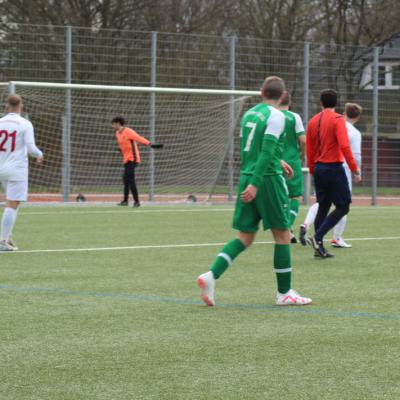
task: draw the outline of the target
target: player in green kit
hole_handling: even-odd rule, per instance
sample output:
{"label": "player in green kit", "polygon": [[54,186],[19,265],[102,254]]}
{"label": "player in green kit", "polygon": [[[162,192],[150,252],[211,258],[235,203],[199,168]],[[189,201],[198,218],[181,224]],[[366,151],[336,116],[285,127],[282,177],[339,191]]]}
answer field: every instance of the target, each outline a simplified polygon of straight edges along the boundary
{"label": "player in green kit", "polygon": [[302,168],[302,160],[304,160],[306,138],[303,124],[300,115],[288,110],[291,104],[291,97],[289,93],[285,92],[278,107],[281,112],[285,115],[285,132],[286,136],[283,154],[283,160],[291,166],[293,170],[293,178],[286,180],[289,192],[290,208],[291,243],[298,243],[293,233],[292,227],[298,214],[300,199],[303,195],[304,191],[304,186]]}
{"label": "player in green kit", "polygon": [[291,270],[289,203],[287,187],[283,173],[283,168],[288,175],[294,171],[282,160],[282,156],[285,140],[284,126],[285,122],[284,115],[276,108],[286,89],[283,80],[276,76],[267,77],[261,89],[262,102],[249,110],[242,116],[240,144],[241,171],[238,187],[238,193],[233,220],[233,228],[239,231],[238,238],[231,240],[221,249],[209,271],[196,278],[201,291],[201,298],[209,306],[215,306],[214,294],[216,281],[226,270],[237,256],[253,243],[261,220],[264,230],[271,229],[275,241],[274,256],[274,270],[276,274],[278,290],[276,301],[276,305],[303,305],[311,303],[311,299],[301,296],[291,288]]}

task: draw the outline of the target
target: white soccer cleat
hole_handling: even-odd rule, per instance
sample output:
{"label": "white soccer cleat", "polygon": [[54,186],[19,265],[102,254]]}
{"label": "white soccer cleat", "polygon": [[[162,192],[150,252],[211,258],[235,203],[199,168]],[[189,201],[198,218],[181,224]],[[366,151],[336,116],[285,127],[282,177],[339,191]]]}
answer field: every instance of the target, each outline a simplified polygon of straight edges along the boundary
{"label": "white soccer cleat", "polygon": [[291,289],[287,292],[288,293],[282,294],[278,292],[276,298],[276,304],[281,306],[294,305],[306,305],[311,303],[313,299],[309,298],[300,296],[295,290]]}
{"label": "white soccer cleat", "polygon": [[331,244],[333,247],[340,248],[350,248],[353,246],[347,243],[341,238],[336,238],[338,239],[333,239],[331,240]]}
{"label": "white soccer cleat", "polygon": [[0,251],[16,251],[16,248],[15,248],[9,244],[8,243],[6,240],[1,240],[0,243]]}
{"label": "white soccer cleat", "polygon": [[197,280],[198,285],[201,291],[201,297],[203,301],[206,305],[211,307],[216,305],[215,304],[214,295],[215,283],[215,279],[212,272],[210,271],[208,272],[203,274],[198,277]]}
{"label": "white soccer cleat", "polygon": [[16,244],[12,239],[10,236],[7,241],[7,244],[12,247],[13,247],[14,251],[17,251],[18,249],[17,245]]}

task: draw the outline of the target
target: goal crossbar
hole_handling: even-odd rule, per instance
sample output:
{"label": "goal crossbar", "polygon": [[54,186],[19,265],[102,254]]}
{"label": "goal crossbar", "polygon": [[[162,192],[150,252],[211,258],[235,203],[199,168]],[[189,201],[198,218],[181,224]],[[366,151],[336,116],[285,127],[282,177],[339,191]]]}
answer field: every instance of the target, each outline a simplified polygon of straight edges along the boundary
{"label": "goal crossbar", "polygon": [[255,96],[260,95],[260,91],[238,90],[207,89],[185,88],[159,87],[129,86],[107,85],[78,84],[38,82],[22,81],[10,81],[10,82],[3,84],[11,87],[21,86],[35,88],[71,89],[82,90],[94,90],[109,91],[130,92],[153,93],[178,94],[216,95],[239,96]]}

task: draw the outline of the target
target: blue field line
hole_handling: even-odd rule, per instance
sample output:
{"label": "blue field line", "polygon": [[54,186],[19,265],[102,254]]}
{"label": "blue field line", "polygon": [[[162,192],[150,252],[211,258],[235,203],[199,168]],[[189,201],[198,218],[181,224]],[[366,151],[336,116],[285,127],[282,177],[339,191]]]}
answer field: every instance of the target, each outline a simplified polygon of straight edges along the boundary
{"label": "blue field line", "polygon": [[[29,287],[17,287],[12,285],[0,284],[0,289],[16,292],[29,293],[43,293],[69,296],[88,297],[111,298],[116,300],[139,301],[143,302],[170,303],[181,305],[201,305],[205,307],[203,303],[199,300],[171,298],[154,295],[144,295],[120,293],[87,291],[70,290],[51,288]],[[359,318],[376,319],[392,321],[400,321],[400,315],[381,314],[362,312],[326,310],[316,308],[312,305],[302,307],[302,306],[287,307],[272,305],[243,304],[227,303],[217,303],[216,309],[222,308],[235,309],[253,310],[270,312],[297,313],[330,317],[349,318]]]}

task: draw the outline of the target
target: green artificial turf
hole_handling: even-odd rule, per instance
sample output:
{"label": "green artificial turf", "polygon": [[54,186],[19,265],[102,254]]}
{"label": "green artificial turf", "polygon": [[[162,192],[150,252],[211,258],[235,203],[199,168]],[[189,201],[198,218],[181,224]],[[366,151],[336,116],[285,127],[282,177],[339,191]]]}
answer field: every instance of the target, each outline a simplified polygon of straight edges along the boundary
{"label": "green artificial turf", "polygon": [[[276,286],[272,270],[273,244],[257,243],[241,255],[216,284],[216,308],[205,307],[200,300],[195,277],[207,270],[223,243],[236,236],[230,227],[232,212],[231,207],[191,206],[125,208],[109,207],[22,207],[13,235],[22,252],[0,254],[1,365],[0,380],[0,400],[170,399],[175,400],[220,399],[351,400],[400,399],[400,342],[399,281],[400,209],[393,207],[354,207],[349,215],[346,236],[353,249],[332,249],[336,257],[331,260],[314,260],[312,249],[293,244],[293,285],[300,293],[313,298],[314,303],[306,307],[278,307],[274,305]],[[271,234],[260,232],[257,241],[271,241]],[[297,226],[306,212],[302,207]]]}

